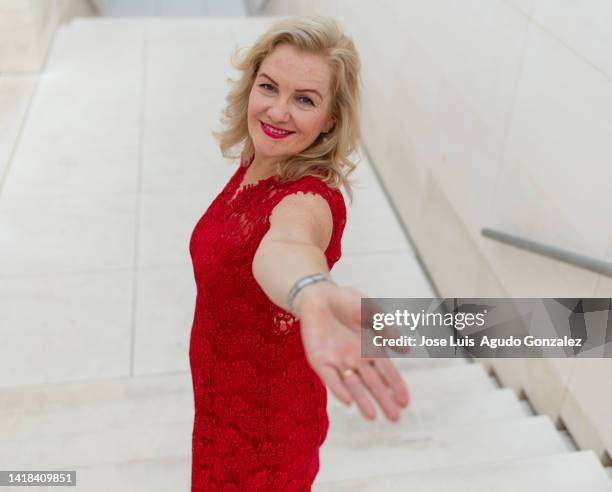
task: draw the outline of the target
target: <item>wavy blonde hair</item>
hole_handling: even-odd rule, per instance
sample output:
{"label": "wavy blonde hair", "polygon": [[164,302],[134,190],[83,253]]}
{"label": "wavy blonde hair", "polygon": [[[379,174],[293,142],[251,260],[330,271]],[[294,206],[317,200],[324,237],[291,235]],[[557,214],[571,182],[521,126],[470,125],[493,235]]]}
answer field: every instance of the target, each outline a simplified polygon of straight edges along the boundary
{"label": "wavy blonde hair", "polygon": [[227,104],[221,119],[224,128],[220,131],[213,131],[213,135],[218,141],[223,156],[232,159],[241,158],[249,160],[254,154],[255,149],[248,131],[247,114],[249,95],[262,62],[279,44],[287,44],[305,52],[322,56],[331,68],[331,93],[332,99],[329,116],[333,119],[333,126],[328,133],[321,133],[312,144],[299,153],[276,163],[276,175],[281,181],[294,180],[307,175],[317,176],[334,189],[344,187],[352,204],[352,184],[348,177],[357,165],[349,159],[349,155],[356,150],[361,134],[360,126],[361,114],[361,61],[351,38],[345,35],[337,22],[331,18],[315,15],[280,20],[271,26],[241,58],[241,47],[233,52],[231,59],[232,66],[243,74],[236,80],[227,79],[233,85],[226,99]]}

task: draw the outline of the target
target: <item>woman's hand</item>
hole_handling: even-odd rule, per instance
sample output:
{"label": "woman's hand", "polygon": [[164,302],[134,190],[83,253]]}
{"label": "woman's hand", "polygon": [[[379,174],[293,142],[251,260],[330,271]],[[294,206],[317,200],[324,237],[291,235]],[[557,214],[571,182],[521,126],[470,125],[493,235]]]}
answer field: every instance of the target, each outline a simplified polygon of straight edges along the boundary
{"label": "woman's hand", "polygon": [[[309,286],[300,291],[294,300],[294,307],[301,324],[302,339],[306,355],[311,366],[338,399],[347,405],[355,400],[363,416],[372,420],[377,416],[372,398],[378,403],[389,420],[394,421],[399,420],[400,410],[409,404],[408,390],[399,372],[391,360],[381,351],[381,357],[373,358],[361,358],[361,297],[368,297],[355,289],[336,285],[330,282],[324,281]],[[346,369],[354,371],[343,374]]]}

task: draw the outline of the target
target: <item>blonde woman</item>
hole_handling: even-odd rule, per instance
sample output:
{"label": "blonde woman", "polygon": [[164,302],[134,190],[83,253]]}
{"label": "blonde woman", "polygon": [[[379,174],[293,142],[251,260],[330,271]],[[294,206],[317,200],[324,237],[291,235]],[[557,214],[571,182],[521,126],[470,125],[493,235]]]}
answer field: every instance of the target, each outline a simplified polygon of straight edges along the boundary
{"label": "blonde woman", "polygon": [[356,166],[347,158],[355,150],[359,136],[360,100],[360,60],[352,42],[332,19],[316,16],[279,21],[263,34],[242,58],[236,52],[232,63],[242,73],[227,97],[223,131],[216,133],[224,157],[241,158],[240,166],[195,226],[189,243],[198,293],[190,342],[190,357],[195,403],[195,418],[193,430],[192,491],[309,491],[319,468],[319,448],[328,433],[326,385],[345,405],[355,401],[365,418],[375,419],[374,399],[389,419],[396,422],[401,409],[408,405],[408,392],[395,366],[387,358],[360,358],[360,291],[334,284],[329,272],[340,257],[346,211],[340,185],[352,196],[348,175]]}

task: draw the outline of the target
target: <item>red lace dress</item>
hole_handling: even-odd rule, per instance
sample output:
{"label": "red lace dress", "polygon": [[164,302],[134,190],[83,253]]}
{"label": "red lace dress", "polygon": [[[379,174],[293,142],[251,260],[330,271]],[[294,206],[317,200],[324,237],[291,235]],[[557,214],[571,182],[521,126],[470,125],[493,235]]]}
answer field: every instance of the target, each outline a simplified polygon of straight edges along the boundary
{"label": "red lace dress", "polygon": [[341,237],[345,226],[346,212],[342,194],[314,176],[307,176],[291,182],[281,182],[274,176],[239,189],[247,166],[242,163],[221,192],[214,200],[194,228],[189,245],[197,288],[196,303],[189,350],[195,402],[195,416],[192,439],[192,492],[229,491],[244,492],[309,491],[319,468],[319,448],[326,436],[329,423],[326,411],[327,395],[325,386],[307,362],[301,338],[299,321],[270,301],[254,279],[251,268],[254,254],[262,238],[269,228],[269,217],[273,208],[285,196],[298,192],[318,194],[327,199],[333,218],[333,232],[325,254],[329,270],[341,256]]}

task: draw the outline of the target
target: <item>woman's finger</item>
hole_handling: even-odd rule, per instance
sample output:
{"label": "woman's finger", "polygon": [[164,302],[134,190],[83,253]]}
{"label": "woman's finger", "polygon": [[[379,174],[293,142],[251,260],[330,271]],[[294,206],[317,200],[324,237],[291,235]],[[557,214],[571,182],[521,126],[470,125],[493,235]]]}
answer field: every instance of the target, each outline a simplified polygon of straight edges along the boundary
{"label": "woman's finger", "polygon": [[373,359],[373,363],[392,391],[395,400],[400,406],[407,407],[410,401],[410,398],[407,386],[401,374],[391,360],[387,358],[378,358]]}
{"label": "woman's finger", "polygon": [[329,366],[324,366],[320,371],[320,375],[323,381],[330,389],[336,398],[344,404],[349,405],[352,401],[352,397],[350,391],[345,386],[336,368]]}
{"label": "woman's finger", "polygon": [[370,400],[369,394],[364,385],[358,372],[354,371],[353,373],[342,377],[344,383],[352,395],[361,412],[364,417],[370,420],[374,420],[376,417],[376,408]]}
{"label": "woman's finger", "polygon": [[395,422],[399,419],[400,413],[400,408],[398,403],[394,400],[392,392],[385,379],[379,372],[373,363],[367,362],[359,366],[359,373],[367,388],[380,406],[388,419]]}

